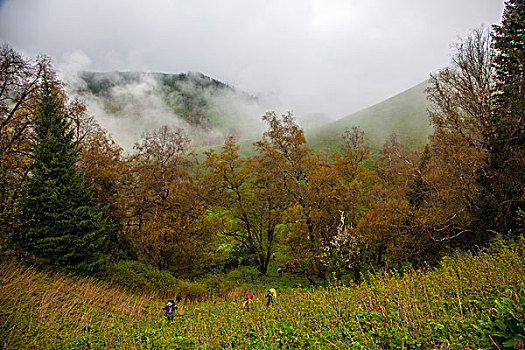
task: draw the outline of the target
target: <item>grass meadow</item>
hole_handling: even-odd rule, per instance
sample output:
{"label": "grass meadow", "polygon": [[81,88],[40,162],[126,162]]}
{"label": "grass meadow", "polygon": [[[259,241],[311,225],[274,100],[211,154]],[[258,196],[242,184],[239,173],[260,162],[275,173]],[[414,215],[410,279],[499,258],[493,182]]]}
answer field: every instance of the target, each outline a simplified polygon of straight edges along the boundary
{"label": "grass meadow", "polygon": [[507,245],[501,242],[477,254],[457,253],[444,259],[438,267],[418,270],[408,269],[402,272],[384,271],[367,277],[363,284],[346,286],[333,280],[328,287],[280,289],[270,308],[265,306],[264,290],[250,290],[255,295],[249,312],[242,309],[242,291],[233,296],[221,297],[209,295],[205,301],[182,301],[178,303],[180,314],[168,323],[161,310],[168,296],[151,293],[133,293],[105,282],[58,273],[52,274],[4,261],[0,273],[0,349],[274,349],[477,349],[489,347],[479,320],[489,314],[497,300],[525,288],[525,264],[523,240],[520,244]]}

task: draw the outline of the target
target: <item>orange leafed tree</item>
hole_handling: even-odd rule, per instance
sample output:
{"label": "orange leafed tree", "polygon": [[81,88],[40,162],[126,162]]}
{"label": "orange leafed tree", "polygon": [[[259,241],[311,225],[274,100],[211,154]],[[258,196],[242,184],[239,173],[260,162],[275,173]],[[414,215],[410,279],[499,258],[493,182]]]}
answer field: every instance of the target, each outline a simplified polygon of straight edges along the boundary
{"label": "orange leafed tree", "polygon": [[170,268],[183,273],[189,274],[198,269],[201,265],[212,240],[208,226],[204,224],[206,213],[206,206],[199,187],[189,169],[192,164],[191,158],[192,154],[188,151],[189,140],[181,129],[173,131],[166,126],[145,135],[141,142],[135,145],[135,154],[130,157],[130,172],[121,196],[128,199],[126,214],[126,236],[138,254],[144,256],[158,267],[164,269]]}

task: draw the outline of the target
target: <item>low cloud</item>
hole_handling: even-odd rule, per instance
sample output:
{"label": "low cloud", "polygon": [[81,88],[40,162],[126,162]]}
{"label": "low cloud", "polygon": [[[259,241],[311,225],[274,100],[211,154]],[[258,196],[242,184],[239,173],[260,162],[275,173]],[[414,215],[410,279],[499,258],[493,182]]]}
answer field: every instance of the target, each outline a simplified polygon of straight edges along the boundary
{"label": "low cloud", "polygon": [[[225,136],[232,134],[239,139],[256,138],[262,133],[264,126],[260,118],[267,109],[258,99],[233,89],[218,89],[210,88],[204,89],[200,86],[196,86],[193,82],[178,82],[184,94],[191,94],[198,90],[199,97],[206,101],[206,106],[203,110],[207,118],[191,124],[174,110],[180,104],[181,94],[176,91],[170,93],[168,99],[161,93],[162,87],[157,75],[139,72],[131,81],[123,80],[120,73],[104,73],[104,79],[110,79],[115,85],[109,89],[108,95],[102,96],[94,94],[89,90],[85,80],[81,76],[82,72],[61,71],[61,77],[66,83],[66,88],[71,97],[78,98],[86,104],[89,114],[95,116],[100,125],[110,133],[118,144],[127,150],[131,150],[134,144],[139,141],[143,134],[167,125],[171,128],[183,128],[191,139],[193,146],[214,145],[222,143]],[[199,111],[195,111],[195,118],[200,118]]]}
{"label": "low cloud", "polygon": [[[73,60],[86,71],[119,71],[176,73],[194,71],[216,78],[269,103],[267,108],[282,113],[293,111],[299,121],[328,121],[345,116],[390,97],[427,79],[430,74],[448,65],[450,60],[450,45],[473,28],[500,22],[504,0],[444,0],[440,1],[388,0],[353,1],[347,0],[255,0],[251,1],[239,0],[208,1],[158,0],[145,1],[133,0],[4,0],[0,13],[0,39],[31,58],[44,53],[52,57],[59,67]],[[145,120],[171,119],[160,105],[155,111],[164,117],[147,116]]]}

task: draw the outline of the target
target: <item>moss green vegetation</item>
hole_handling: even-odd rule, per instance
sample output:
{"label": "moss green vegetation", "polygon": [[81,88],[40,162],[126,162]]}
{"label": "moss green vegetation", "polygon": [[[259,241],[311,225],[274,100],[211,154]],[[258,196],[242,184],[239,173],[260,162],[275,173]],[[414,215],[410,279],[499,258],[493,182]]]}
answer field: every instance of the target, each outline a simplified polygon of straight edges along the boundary
{"label": "moss green vegetation", "polygon": [[229,297],[218,297],[211,295],[203,302],[179,302],[180,313],[168,324],[161,311],[166,295],[133,293],[89,279],[60,274],[53,275],[5,261],[0,272],[0,339],[3,348],[77,349],[125,348],[130,349],[224,349],[235,348],[258,349],[325,349],[329,348],[370,349],[470,349],[490,347],[491,332],[500,326],[494,316],[489,323],[486,316],[504,312],[525,286],[524,239],[517,243],[507,244],[500,241],[478,254],[459,253],[443,259],[439,267],[425,270],[406,269],[403,273],[383,271],[367,277],[363,284],[346,286],[336,281],[330,286],[315,288],[277,288],[277,296],[270,308],[265,306],[264,292],[277,280],[266,280],[264,289],[250,290],[255,296],[249,313],[242,310],[242,291]]}

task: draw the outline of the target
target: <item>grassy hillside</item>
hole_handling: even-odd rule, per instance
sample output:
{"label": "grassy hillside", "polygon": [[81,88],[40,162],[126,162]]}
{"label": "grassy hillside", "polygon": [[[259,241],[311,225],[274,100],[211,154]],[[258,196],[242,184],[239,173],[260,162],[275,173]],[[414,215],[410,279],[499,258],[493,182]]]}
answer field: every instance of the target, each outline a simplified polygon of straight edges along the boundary
{"label": "grassy hillside", "polygon": [[[256,98],[236,90],[230,86],[200,73],[165,74],[155,73],[119,72],[106,73],[84,72],[79,77],[79,82],[71,85],[71,94],[85,100],[90,110],[125,148],[130,149],[132,144],[138,140],[142,132],[150,131],[163,125],[174,127],[183,127],[193,141],[193,146],[204,146],[202,150],[209,149],[210,145],[221,143],[226,135],[233,134],[242,141],[241,153],[248,155],[253,153],[252,141],[260,137],[264,128],[261,119],[263,107],[259,105]],[[334,150],[338,148],[344,130],[356,125],[365,131],[368,147],[379,148],[392,133],[396,133],[400,141],[409,145],[423,145],[431,131],[427,116],[428,104],[425,93],[426,81],[416,86],[380,103],[321,127],[305,130],[309,145],[315,150],[322,151],[326,149]]]}
{"label": "grassy hillside", "polygon": [[[516,293],[505,303],[495,304],[495,300],[510,296],[510,292],[525,288],[524,240],[510,247],[500,242],[488,251],[473,255],[464,252],[445,259],[438,268],[425,270],[406,270],[402,276],[396,273],[378,273],[359,286],[345,286],[335,283],[330,287],[313,289],[300,288],[290,289],[278,288],[274,304],[267,309],[264,304],[264,289],[252,290],[254,300],[250,312],[244,312],[241,307],[242,297],[211,298],[204,302],[179,302],[181,313],[171,324],[167,323],[160,310],[165,300],[159,295],[139,295],[92,280],[59,274],[52,275],[4,261],[0,273],[0,340],[2,348],[15,349],[103,349],[107,348],[138,349],[229,349],[233,348],[254,349],[473,349],[490,346],[479,321],[494,307],[500,311],[490,311],[491,315],[502,315],[506,308],[520,310]],[[273,287],[275,281],[267,280],[265,288]]]}
{"label": "grassy hillside", "polygon": [[350,129],[353,125],[358,126],[364,131],[368,146],[372,148],[379,148],[393,132],[398,136],[398,140],[408,145],[423,145],[432,131],[428,121],[427,110],[429,104],[426,98],[425,90],[427,82],[423,82],[401,93],[373,106],[315,129],[307,130],[306,135],[309,143],[312,148],[321,150],[326,148],[335,150],[345,129]]}
{"label": "grassy hillside", "polygon": [[[427,82],[423,82],[382,102],[338,120],[316,128],[305,130],[308,145],[316,151],[321,152],[327,149],[331,151],[337,150],[340,146],[345,129],[350,129],[354,126],[358,126],[365,132],[366,146],[378,150],[383,144],[394,132],[397,136],[399,141],[410,146],[420,146],[425,144],[432,130],[428,120],[428,113],[429,103],[426,98],[425,90]],[[256,139],[239,141],[240,154],[244,156],[251,156],[256,151],[252,144]],[[196,148],[195,151],[200,154],[209,149],[213,148],[218,151],[221,145],[208,147]]]}

